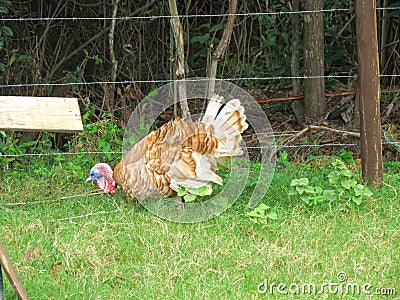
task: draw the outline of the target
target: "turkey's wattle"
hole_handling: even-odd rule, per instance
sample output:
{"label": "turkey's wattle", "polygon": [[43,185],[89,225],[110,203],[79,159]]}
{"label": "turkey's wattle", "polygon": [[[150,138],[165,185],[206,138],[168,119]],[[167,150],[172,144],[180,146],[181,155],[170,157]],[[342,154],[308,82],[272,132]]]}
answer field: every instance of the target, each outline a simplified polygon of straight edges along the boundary
{"label": "turkey's wattle", "polygon": [[200,121],[194,121],[187,119],[176,118],[165,124],[134,145],[130,151],[125,155],[115,168],[113,174],[110,167],[106,164],[98,164],[93,167],[87,180],[96,181],[101,189],[106,193],[114,193],[117,182],[129,196],[139,199],[155,198],[161,195],[174,196],[181,186],[193,188],[208,186],[212,192],[211,183],[222,184],[222,178],[216,174],[217,166],[216,158],[241,155],[239,144],[241,140],[241,133],[248,128],[243,107],[238,99],[233,99],[224,105],[220,96],[215,95],[210,101],[203,117]]}

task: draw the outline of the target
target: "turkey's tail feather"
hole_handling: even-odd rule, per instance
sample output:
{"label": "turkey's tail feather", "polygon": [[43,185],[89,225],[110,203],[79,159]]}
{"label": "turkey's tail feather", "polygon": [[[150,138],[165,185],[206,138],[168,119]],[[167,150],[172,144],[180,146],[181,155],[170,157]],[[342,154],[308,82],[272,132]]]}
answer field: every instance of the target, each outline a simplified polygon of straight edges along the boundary
{"label": "turkey's tail feather", "polygon": [[246,121],[246,117],[244,114],[244,108],[238,99],[231,100],[225,104],[223,102],[223,97],[215,94],[210,100],[202,120],[206,127],[213,131],[213,133],[219,140],[217,152],[217,157],[226,156],[234,156],[243,154],[239,146],[241,138],[241,133],[249,127]]}

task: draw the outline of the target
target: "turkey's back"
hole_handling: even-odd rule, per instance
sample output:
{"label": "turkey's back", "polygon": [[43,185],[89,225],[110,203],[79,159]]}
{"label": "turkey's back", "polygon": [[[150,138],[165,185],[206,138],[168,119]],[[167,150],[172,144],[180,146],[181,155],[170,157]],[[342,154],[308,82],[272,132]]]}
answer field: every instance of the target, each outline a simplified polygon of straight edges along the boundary
{"label": "turkey's back", "polygon": [[[114,171],[114,177],[116,181],[129,196],[139,199],[157,198],[163,195],[170,196],[174,196],[179,188],[178,184],[185,184],[199,186],[205,185],[212,181],[217,181],[221,183],[222,179],[216,178],[214,173],[217,168],[214,157],[218,148],[218,140],[214,134],[212,126],[207,127],[203,122],[177,118],[165,124],[157,130],[151,133],[139,142],[130,150],[116,167]],[[201,168],[210,170],[200,170]]]}

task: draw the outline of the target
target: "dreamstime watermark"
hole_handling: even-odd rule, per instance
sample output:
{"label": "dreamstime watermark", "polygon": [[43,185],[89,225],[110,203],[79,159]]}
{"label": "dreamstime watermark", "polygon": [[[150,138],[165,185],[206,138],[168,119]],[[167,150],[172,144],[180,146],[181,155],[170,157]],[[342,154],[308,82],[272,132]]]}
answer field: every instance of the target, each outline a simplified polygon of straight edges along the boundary
{"label": "dreamstime watermark", "polygon": [[303,283],[292,283],[288,284],[280,282],[279,283],[266,279],[258,284],[257,291],[260,294],[273,294],[286,295],[288,294],[315,295],[327,294],[338,295],[396,295],[397,291],[394,287],[381,288],[381,287],[375,289],[371,283],[365,283],[361,284],[357,282],[348,281],[348,275],[344,272],[339,272],[336,277],[337,281],[335,282],[315,283],[311,282]]}
{"label": "dreamstime watermark", "polygon": [[[209,100],[216,94],[224,99],[225,103],[233,99],[239,99],[241,104],[245,109],[244,113],[256,139],[253,143],[260,149],[258,155],[261,167],[257,182],[247,205],[248,207],[253,208],[262,200],[268,189],[272,180],[275,168],[275,157],[276,150],[273,132],[267,117],[263,110],[251,95],[236,85],[223,80],[200,78],[191,78],[184,81],[175,81],[165,85],[152,92],[137,105],[128,122],[124,133],[123,148],[124,153],[128,152],[134,144],[148,135],[152,126],[163,112],[180,101],[195,99],[205,99]],[[247,183],[250,169],[249,156],[245,143],[241,141],[241,148],[244,155],[231,157],[232,170],[222,190],[210,199],[202,202],[188,203],[181,205],[174,199],[163,197],[161,199],[139,200],[144,207],[159,217],[172,221],[187,223],[200,222],[218,216],[226,210],[240,197]],[[186,99],[180,99],[176,95],[176,91],[181,89],[183,83],[185,85],[186,93]],[[192,114],[191,119],[196,122],[201,116]]]}

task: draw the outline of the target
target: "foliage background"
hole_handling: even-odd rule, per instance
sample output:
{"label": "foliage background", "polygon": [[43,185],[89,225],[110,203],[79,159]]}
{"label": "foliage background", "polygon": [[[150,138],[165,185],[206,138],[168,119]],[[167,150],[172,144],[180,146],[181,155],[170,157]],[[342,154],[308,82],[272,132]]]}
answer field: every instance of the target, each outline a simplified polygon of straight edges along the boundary
{"label": "foliage background", "polygon": [[[1,87],[2,94],[50,96],[79,96],[84,104],[97,106],[97,113],[108,106],[109,85],[79,85],[79,83],[110,82],[111,66],[109,55],[108,34],[111,22],[100,18],[110,18],[112,14],[112,2],[86,1],[16,1],[10,2],[3,0],[2,5],[1,36],[3,41],[0,53],[0,84],[39,83],[61,83],[76,82],[77,86]],[[168,1],[131,1],[123,0],[119,2],[118,17],[131,16],[154,16],[154,18],[118,20],[115,33],[115,51],[118,62],[117,81],[139,81],[170,79],[172,51],[171,28],[169,19],[156,17],[169,15]],[[290,76],[291,40],[291,15],[287,14],[237,16],[232,41],[219,71],[219,78]],[[188,76],[205,76],[208,55],[213,51],[221,36],[226,16],[209,17],[210,14],[227,14],[229,1],[215,1],[182,1],[177,5],[180,15],[197,15],[182,18],[185,38]],[[325,9],[350,9],[350,11],[329,11],[325,13],[326,74],[346,75],[357,73],[353,1],[339,1],[325,0]],[[396,74],[399,68],[398,39],[399,10],[378,10],[381,58],[383,74]],[[123,110],[134,107],[136,102],[149,92],[157,83],[135,83],[130,85],[118,85],[115,94],[117,101],[110,111],[122,116]],[[257,1],[240,1],[237,12],[242,14],[262,12],[287,12],[293,9],[290,1]],[[291,81],[257,80],[237,82],[241,86],[277,94],[291,89]],[[338,82],[330,80],[327,84],[327,89],[354,89],[353,82]],[[397,0],[378,1],[378,7],[400,6]],[[391,86],[397,84],[396,78],[387,78],[382,83]],[[47,17],[56,18],[78,18],[75,20],[34,20]],[[84,20],[89,17],[99,18],[99,20]]]}

